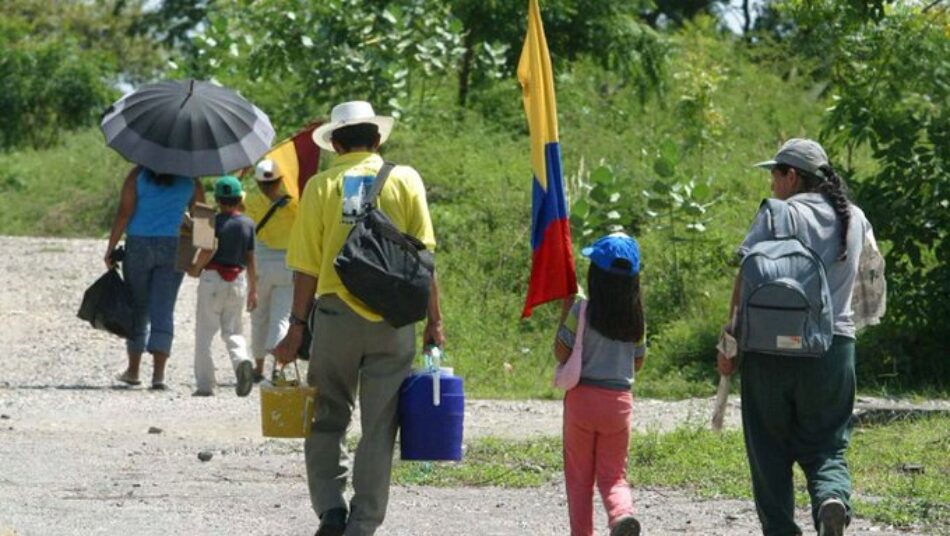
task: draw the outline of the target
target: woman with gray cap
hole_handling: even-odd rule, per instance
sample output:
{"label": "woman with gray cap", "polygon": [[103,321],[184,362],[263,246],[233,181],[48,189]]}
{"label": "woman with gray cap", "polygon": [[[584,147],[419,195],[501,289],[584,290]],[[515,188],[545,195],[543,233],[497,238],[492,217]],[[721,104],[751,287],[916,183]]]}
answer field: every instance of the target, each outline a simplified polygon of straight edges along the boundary
{"label": "woman with gray cap", "polygon": [[[850,439],[850,423],[855,395],[855,331],[851,302],[864,236],[871,229],[862,211],[849,201],[846,185],[832,167],[823,148],[813,140],[791,139],[783,145],[773,159],[756,165],[771,171],[773,200],[764,202],[737,254],[747,261],[767,247],[794,248],[813,258],[813,278],[810,282],[819,301],[828,300],[831,310],[816,308],[826,320],[805,336],[789,335],[774,326],[783,322],[786,312],[807,308],[782,297],[765,309],[750,304],[750,296],[758,295],[748,283],[747,262],[743,262],[732,296],[731,311],[738,314],[737,331],[727,327],[724,339],[736,333],[742,358],[741,385],[743,430],[758,514],[765,535],[798,535],[803,533],[794,520],[793,463],[798,463],[807,478],[813,521],[820,536],[841,535],[851,518],[851,479],[844,455]],[[737,365],[725,351],[729,344],[723,344],[718,357],[718,370],[725,376],[732,375]],[[823,341],[816,352],[795,354],[814,340]],[[783,258],[765,256],[761,260],[781,269]],[[787,288],[795,287],[798,282],[785,280]],[[788,238],[796,239],[803,245],[788,243]],[[761,349],[771,343],[773,351]],[[752,341],[767,341],[756,346]]]}

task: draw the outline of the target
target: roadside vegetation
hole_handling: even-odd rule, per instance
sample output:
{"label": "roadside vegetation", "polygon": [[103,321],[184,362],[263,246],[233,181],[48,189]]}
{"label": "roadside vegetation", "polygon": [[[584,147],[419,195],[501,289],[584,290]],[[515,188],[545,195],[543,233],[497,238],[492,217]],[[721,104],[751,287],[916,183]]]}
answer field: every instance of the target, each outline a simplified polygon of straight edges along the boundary
{"label": "roadside vegetation", "polygon": [[[723,2],[550,0],[541,4],[555,64],[564,173],[572,206],[572,231],[577,249],[601,233],[622,228],[642,243],[650,353],[636,386],[638,397],[708,396],[715,390],[714,343],[723,322],[735,269],[734,252],[768,186],[768,176],[750,165],[772,155],[782,140],[795,136],[817,137],[829,147],[877,231],[888,260],[889,314],[884,323],[861,334],[857,364],[862,390],[945,397],[950,381],[941,320],[950,316],[949,192],[950,120],[950,45],[947,6],[876,0],[763,2],[739,35],[723,27]],[[116,82],[133,84],[165,77],[212,78],[237,89],[269,113],[281,135],[288,135],[341,100],[364,98],[400,119],[383,155],[419,169],[427,184],[439,244],[438,263],[444,294],[449,364],[465,377],[469,395],[481,397],[554,397],[550,348],[559,307],[539,307],[531,319],[518,321],[529,275],[530,169],[520,90],[513,73],[524,32],[524,8],[517,2],[405,0],[303,2],[292,0],[165,1],[155,10],[142,1],[49,3],[39,0],[11,0],[0,6],[0,114],[7,118],[0,141],[0,234],[104,238],[128,164],[105,146],[96,126],[98,115],[119,93]],[[579,258],[578,276],[584,282],[587,267]]]}

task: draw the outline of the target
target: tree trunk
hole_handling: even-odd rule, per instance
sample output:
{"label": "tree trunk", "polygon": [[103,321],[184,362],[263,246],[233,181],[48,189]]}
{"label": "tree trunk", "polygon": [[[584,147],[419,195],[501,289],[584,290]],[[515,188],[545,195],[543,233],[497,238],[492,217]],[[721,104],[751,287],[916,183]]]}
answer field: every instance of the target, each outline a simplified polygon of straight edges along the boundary
{"label": "tree trunk", "polygon": [[752,22],[751,20],[750,5],[750,0],[743,0],[742,4],[743,20],[743,34],[747,37],[750,31]]}
{"label": "tree trunk", "polygon": [[470,31],[465,34],[463,44],[464,48],[464,52],[461,59],[461,63],[459,71],[458,102],[459,106],[464,108],[466,104],[471,74],[472,64],[474,60],[474,42],[473,33]]}

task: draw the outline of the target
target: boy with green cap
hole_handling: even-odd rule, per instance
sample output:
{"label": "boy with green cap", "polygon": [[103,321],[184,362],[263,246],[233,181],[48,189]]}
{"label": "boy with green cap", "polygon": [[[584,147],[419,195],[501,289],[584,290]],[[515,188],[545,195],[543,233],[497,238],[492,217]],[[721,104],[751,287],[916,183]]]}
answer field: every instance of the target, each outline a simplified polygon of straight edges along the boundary
{"label": "boy with green cap", "polygon": [[250,393],[253,383],[253,363],[248,354],[242,330],[244,310],[253,311],[257,301],[256,278],[256,265],[254,253],[254,221],[239,211],[243,198],[243,190],[239,180],[232,176],[223,176],[215,183],[214,194],[219,209],[215,217],[215,232],[217,247],[214,251],[202,250],[190,275],[199,277],[196,323],[195,364],[196,396],[210,396],[214,394],[215,380],[215,369],[211,353],[211,341],[219,330],[228,351],[236,377],[236,395],[243,397]]}

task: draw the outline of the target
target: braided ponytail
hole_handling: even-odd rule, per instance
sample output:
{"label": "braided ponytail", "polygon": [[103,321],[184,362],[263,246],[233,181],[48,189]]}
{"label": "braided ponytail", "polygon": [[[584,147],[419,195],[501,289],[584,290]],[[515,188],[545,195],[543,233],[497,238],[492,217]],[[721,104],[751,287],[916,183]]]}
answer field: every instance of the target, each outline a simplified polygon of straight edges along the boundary
{"label": "braided ponytail", "polygon": [[809,174],[804,174],[806,181],[806,187],[810,190],[823,194],[832,206],[835,213],[841,225],[841,232],[840,237],[841,251],[838,257],[839,262],[847,259],[848,230],[850,226],[851,212],[847,186],[844,181],[834,170],[830,164],[824,164],[818,169],[823,178],[815,177]]}

